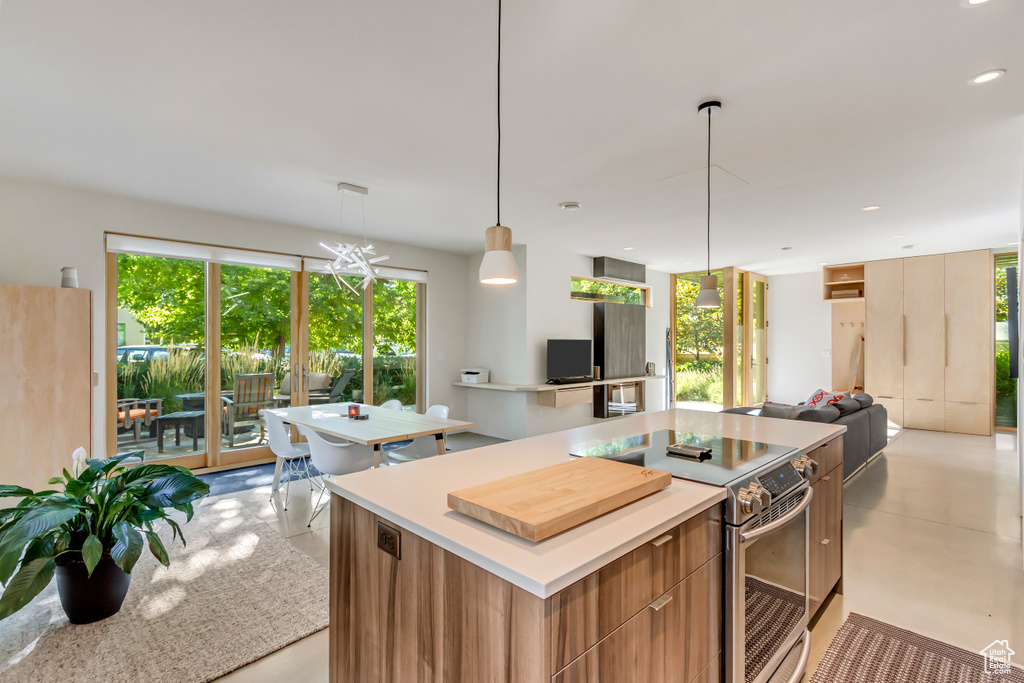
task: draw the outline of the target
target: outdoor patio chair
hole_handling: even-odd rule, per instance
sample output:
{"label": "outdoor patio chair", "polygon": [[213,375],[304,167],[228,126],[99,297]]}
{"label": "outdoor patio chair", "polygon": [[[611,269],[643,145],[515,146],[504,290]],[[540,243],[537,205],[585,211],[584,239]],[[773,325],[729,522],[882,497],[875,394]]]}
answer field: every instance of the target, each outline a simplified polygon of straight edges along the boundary
{"label": "outdoor patio chair", "polygon": [[312,392],[309,397],[309,403],[312,405],[340,402],[342,394],[349,383],[356,373],[355,369],[345,369],[337,380],[328,395],[314,395]]}
{"label": "outdoor patio chair", "polygon": [[221,397],[224,403],[222,424],[223,434],[228,438],[229,446],[233,448],[237,426],[256,425],[260,427],[260,443],[264,442],[266,435],[265,425],[259,414],[261,410],[274,407],[275,377],[273,373],[263,373],[259,374],[235,374],[233,398]]}
{"label": "outdoor patio chair", "polygon": [[163,398],[148,399],[126,398],[117,400],[116,408],[117,412],[117,431],[118,435],[133,431],[135,441],[141,441],[141,429],[143,425],[150,427],[154,419],[162,415],[163,407]]}

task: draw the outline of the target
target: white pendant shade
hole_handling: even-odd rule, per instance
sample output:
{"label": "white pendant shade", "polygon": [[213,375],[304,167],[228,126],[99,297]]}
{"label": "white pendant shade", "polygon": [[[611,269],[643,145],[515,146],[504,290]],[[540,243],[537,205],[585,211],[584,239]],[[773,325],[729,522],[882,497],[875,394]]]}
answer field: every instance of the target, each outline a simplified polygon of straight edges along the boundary
{"label": "white pendant shade", "polygon": [[499,250],[486,252],[481,263],[479,274],[481,284],[512,284],[518,281],[518,268],[513,255],[511,251]]}
{"label": "white pendant shade", "polygon": [[512,246],[511,230],[504,226],[497,225],[486,229],[486,250],[480,267],[479,276],[481,283],[501,285],[517,283],[518,277],[518,268],[511,250]]}
{"label": "white pendant shade", "polygon": [[716,275],[711,274],[701,277],[700,284],[700,290],[695,302],[695,306],[699,308],[718,308],[722,306],[721,297],[718,290],[718,283]]}

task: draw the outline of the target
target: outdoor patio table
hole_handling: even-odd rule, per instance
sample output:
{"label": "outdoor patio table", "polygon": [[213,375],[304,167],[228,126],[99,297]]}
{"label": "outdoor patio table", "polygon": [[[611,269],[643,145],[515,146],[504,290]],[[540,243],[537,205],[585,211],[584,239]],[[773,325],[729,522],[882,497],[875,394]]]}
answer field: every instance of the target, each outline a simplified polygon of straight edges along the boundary
{"label": "outdoor patio table", "polygon": [[163,442],[164,427],[173,425],[175,429],[175,445],[180,447],[182,426],[190,426],[193,443],[193,451],[198,451],[198,439],[200,435],[199,427],[203,424],[205,413],[201,411],[181,411],[160,416],[153,419],[153,426],[156,432],[158,452],[162,453],[164,449]]}

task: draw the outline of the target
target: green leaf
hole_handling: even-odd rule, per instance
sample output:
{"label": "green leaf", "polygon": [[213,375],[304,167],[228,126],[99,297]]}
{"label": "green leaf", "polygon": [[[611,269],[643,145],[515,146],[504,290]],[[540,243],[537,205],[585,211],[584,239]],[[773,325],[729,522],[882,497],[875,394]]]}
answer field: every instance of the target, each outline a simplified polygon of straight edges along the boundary
{"label": "green leaf", "polygon": [[156,508],[183,505],[208,494],[210,486],[193,475],[177,471],[152,481],[147,487],[144,494],[140,498],[141,502],[147,506]]}
{"label": "green leaf", "polygon": [[165,566],[169,566],[169,558],[166,550],[159,536],[154,532],[150,531],[146,531],[145,534],[149,542],[149,548],[152,554]]}
{"label": "green leaf", "polygon": [[52,485],[61,484],[65,482],[65,479],[61,477],[54,477],[50,479],[47,481],[48,485]]}
{"label": "green leaf", "polygon": [[103,544],[97,536],[90,534],[83,543],[82,551],[82,557],[87,570],[87,575],[91,577],[93,571],[103,555]]}
{"label": "green leaf", "polygon": [[174,520],[168,517],[166,520],[167,524],[172,528],[173,537],[172,538],[172,543],[174,539],[175,539],[180,537],[183,547],[186,547],[186,543],[181,528],[178,523]]}
{"label": "green leaf", "polygon": [[0,556],[17,549],[21,548],[29,541],[71,520],[79,514],[79,508],[63,503],[49,501],[39,506],[31,509],[27,512],[8,530],[0,538]]}
{"label": "green leaf", "polygon": [[77,500],[83,500],[87,494],[89,489],[89,484],[79,479],[69,481],[65,486],[65,494],[68,496]]}
{"label": "green leaf", "polygon": [[12,485],[0,485],[0,497],[25,497],[35,495],[32,490],[20,486]]}
{"label": "green leaf", "polygon": [[54,574],[55,568],[55,562],[53,558],[47,557],[41,557],[25,564],[10,582],[0,597],[0,621],[16,612],[26,605],[48,585]]}
{"label": "green leaf", "polygon": [[143,547],[143,540],[141,534],[127,523],[122,521],[113,526],[112,531],[115,541],[110,553],[116,564],[126,573],[130,573],[141,554]]}

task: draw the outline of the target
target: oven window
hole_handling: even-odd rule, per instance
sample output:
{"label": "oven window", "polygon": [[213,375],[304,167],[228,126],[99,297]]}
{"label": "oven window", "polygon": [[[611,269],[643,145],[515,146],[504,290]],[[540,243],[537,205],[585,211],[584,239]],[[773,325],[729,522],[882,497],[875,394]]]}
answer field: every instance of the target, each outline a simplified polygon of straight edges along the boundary
{"label": "oven window", "polygon": [[807,567],[806,549],[807,510],[802,514],[781,528],[750,543],[745,546],[745,682],[752,683],[799,626],[804,617],[806,609]]}

